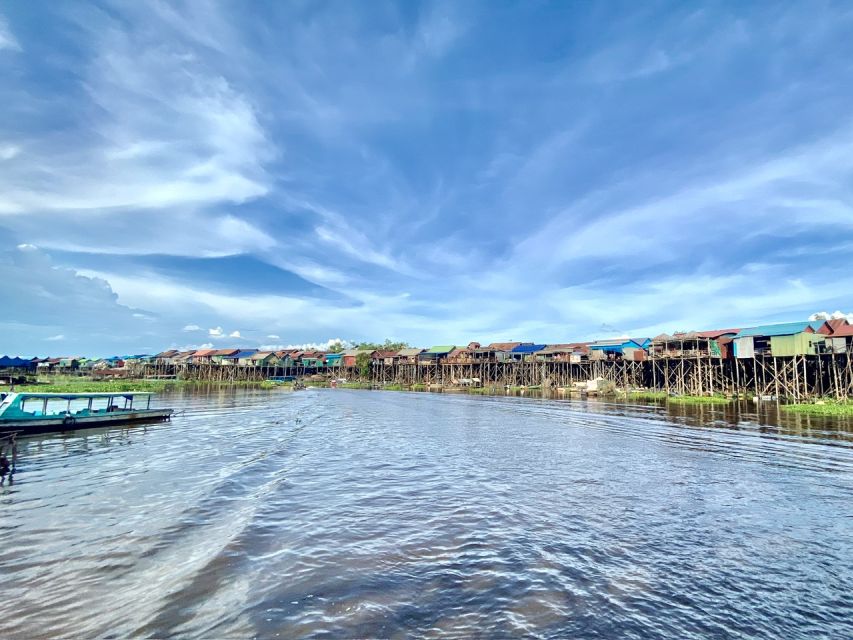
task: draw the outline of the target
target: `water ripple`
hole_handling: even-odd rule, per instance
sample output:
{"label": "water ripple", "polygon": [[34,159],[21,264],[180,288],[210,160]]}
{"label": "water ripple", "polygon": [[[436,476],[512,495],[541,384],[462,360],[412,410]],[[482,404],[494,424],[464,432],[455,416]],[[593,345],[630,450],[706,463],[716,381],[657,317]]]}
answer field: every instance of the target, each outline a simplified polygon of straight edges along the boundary
{"label": "water ripple", "polygon": [[4,638],[133,636],[138,637],[479,637],[762,638],[851,637],[853,569],[853,439],[826,423],[794,428],[751,415],[673,413],[662,407],[589,402],[312,390],[296,393],[248,390],[214,390],[208,393],[179,393],[163,399],[183,412],[170,424],[43,437],[22,443],[15,483],[0,486],[0,629]]}

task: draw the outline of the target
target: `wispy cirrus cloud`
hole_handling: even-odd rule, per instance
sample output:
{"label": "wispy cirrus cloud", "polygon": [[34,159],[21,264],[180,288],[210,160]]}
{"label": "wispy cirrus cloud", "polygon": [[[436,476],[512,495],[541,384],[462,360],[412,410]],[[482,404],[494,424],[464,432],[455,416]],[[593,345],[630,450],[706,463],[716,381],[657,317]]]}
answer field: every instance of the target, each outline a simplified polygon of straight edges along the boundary
{"label": "wispy cirrus cloud", "polygon": [[[193,334],[221,345],[320,345],[325,335],[346,335],[357,340],[396,337],[420,344],[505,338],[563,341],[603,332],[623,334],[804,317],[819,308],[843,308],[852,242],[853,126],[844,119],[853,95],[840,79],[848,75],[853,17],[844,7],[635,7],[606,18],[585,4],[495,6],[453,3],[311,6],[258,2],[249,13],[219,2],[131,4],[108,1],[40,12],[40,38],[27,31],[26,8],[15,7],[15,43],[25,45],[27,56],[3,48],[0,65],[11,80],[0,85],[0,101],[13,117],[0,119],[0,249],[32,244],[51,267],[35,269],[17,307],[39,305],[35,292],[59,277],[78,302],[98,298],[100,329],[75,319],[49,326],[17,315],[4,326],[43,349],[45,336],[65,334],[68,348],[126,339],[137,345],[184,345]],[[1,264],[4,277],[20,268]]]}
{"label": "wispy cirrus cloud", "polygon": [[18,41],[12,32],[7,20],[0,13],[0,51],[4,50],[15,51],[21,51],[21,47]]}

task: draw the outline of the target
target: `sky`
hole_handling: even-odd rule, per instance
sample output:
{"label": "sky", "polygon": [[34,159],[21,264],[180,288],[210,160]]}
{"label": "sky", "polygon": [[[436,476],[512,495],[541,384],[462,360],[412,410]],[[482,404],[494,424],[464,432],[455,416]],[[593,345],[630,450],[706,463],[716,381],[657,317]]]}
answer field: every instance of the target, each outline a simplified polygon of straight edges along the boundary
{"label": "sky", "polygon": [[853,275],[853,10],[849,3],[518,2],[112,1],[81,3],[0,1],[0,353],[27,355],[108,355],[211,346],[268,347],[393,338],[421,346],[516,340],[548,343],[804,319],[816,311],[850,310]]}

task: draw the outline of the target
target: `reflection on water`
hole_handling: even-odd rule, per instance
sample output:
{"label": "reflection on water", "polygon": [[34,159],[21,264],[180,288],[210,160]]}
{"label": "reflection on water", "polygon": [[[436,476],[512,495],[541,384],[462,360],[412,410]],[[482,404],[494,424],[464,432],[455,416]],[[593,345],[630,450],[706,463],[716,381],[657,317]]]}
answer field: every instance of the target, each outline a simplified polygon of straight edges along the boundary
{"label": "reflection on water", "polygon": [[437,636],[650,637],[851,637],[849,592],[853,579],[853,442],[849,423],[776,413],[770,406],[685,406],[335,390],[279,391],[212,389],[178,392],[161,400],[184,412],[169,423],[124,429],[95,430],[21,441],[14,484],[0,487],[0,625],[3,637],[148,636],[152,637]]}

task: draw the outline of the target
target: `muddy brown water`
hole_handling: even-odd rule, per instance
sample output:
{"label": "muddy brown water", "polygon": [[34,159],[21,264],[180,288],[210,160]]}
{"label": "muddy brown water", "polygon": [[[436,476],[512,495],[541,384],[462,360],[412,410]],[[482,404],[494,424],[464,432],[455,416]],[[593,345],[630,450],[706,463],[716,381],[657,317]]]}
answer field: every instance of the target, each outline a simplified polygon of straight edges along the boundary
{"label": "muddy brown water", "polygon": [[368,391],[212,389],[163,394],[158,401],[182,412],[171,423],[40,437],[21,442],[16,474],[0,486],[0,633],[4,638],[65,637],[465,637],[774,638],[853,637],[853,428],[843,421],[783,415],[750,405],[717,407]]}

